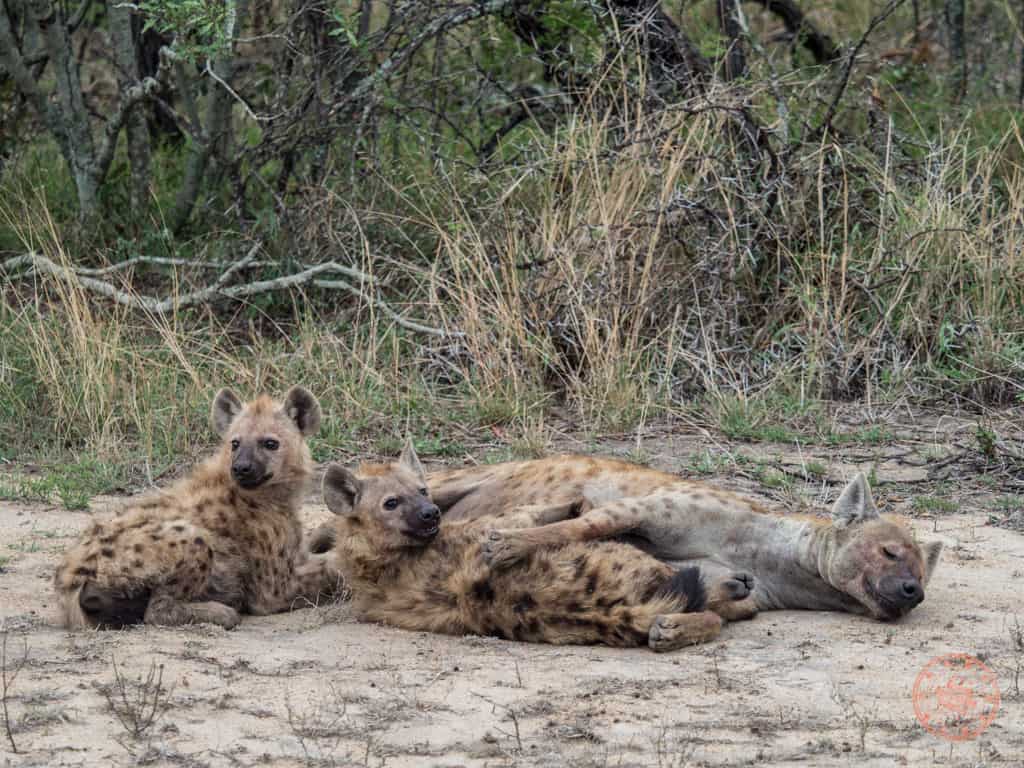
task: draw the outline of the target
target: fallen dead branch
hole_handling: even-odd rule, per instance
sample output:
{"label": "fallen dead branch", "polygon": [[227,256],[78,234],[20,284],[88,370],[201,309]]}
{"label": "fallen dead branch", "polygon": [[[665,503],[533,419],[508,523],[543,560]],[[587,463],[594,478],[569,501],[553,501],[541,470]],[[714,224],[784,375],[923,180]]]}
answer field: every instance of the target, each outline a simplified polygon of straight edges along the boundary
{"label": "fallen dead branch", "polygon": [[15,277],[23,278],[35,273],[47,274],[75,285],[127,307],[160,316],[167,315],[188,307],[205,304],[218,299],[236,299],[308,285],[329,290],[343,290],[369,303],[398,325],[412,331],[441,337],[462,335],[458,332],[424,325],[403,317],[381,300],[371,295],[361,287],[333,276],[338,275],[351,276],[363,283],[372,281],[369,276],[352,268],[332,261],[307,267],[299,272],[277,278],[230,286],[226,285],[241,270],[255,264],[254,257],[260,245],[256,245],[237,263],[229,266],[209,287],[184,294],[161,298],[140,295],[126,291],[93,276],[96,272],[64,266],[41,254],[32,252],[12,258],[0,264],[0,272],[10,273],[16,269],[29,268]]}

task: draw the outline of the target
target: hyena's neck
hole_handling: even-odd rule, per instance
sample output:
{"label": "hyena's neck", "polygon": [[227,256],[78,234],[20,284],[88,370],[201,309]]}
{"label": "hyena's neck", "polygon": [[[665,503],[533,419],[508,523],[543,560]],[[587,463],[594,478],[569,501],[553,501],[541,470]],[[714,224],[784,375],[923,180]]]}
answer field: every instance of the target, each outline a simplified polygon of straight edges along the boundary
{"label": "hyena's neck", "polygon": [[341,569],[346,582],[356,595],[382,593],[394,587],[402,579],[407,579],[424,566],[424,550],[383,546],[370,535],[359,529],[350,528],[347,533],[342,533],[337,544]]}
{"label": "hyena's neck", "polygon": [[211,492],[223,497],[243,515],[257,511],[261,514],[292,516],[296,515],[308,490],[312,472],[293,472],[286,482],[267,484],[251,491],[244,490],[232,479],[229,466],[220,455],[214,455],[197,466],[193,473],[168,490],[179,498],[203,498]]}
{"label": "hyena's neck", "polygon": [[859,612],[859,603],[830,584],[827,578],[827,567],[834,538],[831,524],[821,524],[810,520],[771,514],[751,513],[743,523],[743,533],[738,536],[726,536],[723,544],[726,552],[730,553],[736,566],[753,572],[756,580],[755,599],[761,609],[795,608]]}

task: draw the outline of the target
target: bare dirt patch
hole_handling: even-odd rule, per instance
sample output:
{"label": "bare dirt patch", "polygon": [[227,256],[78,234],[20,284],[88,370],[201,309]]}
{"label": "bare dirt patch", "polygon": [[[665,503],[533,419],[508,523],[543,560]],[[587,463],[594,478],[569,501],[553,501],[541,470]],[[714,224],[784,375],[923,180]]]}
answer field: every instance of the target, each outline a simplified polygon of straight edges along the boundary
{"label": "bare dirt patch", "polygon": [[[718,643],[661,656],[642,650],[534,646],[490,639],[441,637],[356,623],[343,605],[315,607],[268,618],[249,618],[232,633],[209,627],[70,634],[57,627],[50,581],[58,555],[94,515],[110,514],[117,500],[95,502],[90,512],[73,513],[42,505],[0,503],[0,616],[15,650],[26,639],[29,657],[8,700],[18,754],[4,753],[5,766],[137,765],[224,766],[277,765],[461,766],[910,765],[1024,765],[1024,607],[1024,535],[990,524],[996,491],[970,477],[904,476],[927,443],[799,451],[763,446],[726,447],[710,439],[651,434],[651,462],[692,476],[714,463],[715,482],[764,495],[787,507],[814,506],[836,491],[829,483],[856,469],[873,470],[883,507],[912,515],[922,536],[940,538],[948,545],[924,603],[906,619],[893,625],[841,614],[777,612],[728,627]],[[984,660],[997,673],[1003,701],[996,722],[976,741],[950,744],[926,733],[915,720],[911,694],[917,672],[934,656],[965,652]],[[125,703],[154,711],[150,722],[135,736],[116,710]],[[769,469],[789,478],[793,466],[810,479],[762,483]],[[603,444],[604,451],[628,455],[636,446],[627,438]],[[312,497],[305,511],[311,526],[329,515]],[[921,496],[953,500],[956,512],[938,502],[919,502]],[[566,449],[593,450],[594,446],[566,440]],[[767,466],[739,456],[771,458]]]}

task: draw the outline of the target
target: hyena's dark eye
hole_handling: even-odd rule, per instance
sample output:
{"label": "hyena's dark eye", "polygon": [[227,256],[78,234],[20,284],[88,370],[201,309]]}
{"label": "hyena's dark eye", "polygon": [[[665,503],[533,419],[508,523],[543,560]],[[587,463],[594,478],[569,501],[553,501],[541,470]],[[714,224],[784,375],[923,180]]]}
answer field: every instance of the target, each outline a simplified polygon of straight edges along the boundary
{"label": "hyena's dark eye", "polygon": [[232,451],[236,451],[239,447],[241,442],[237,439],[232,439],[230,445],[231,445],[231,449]]}
{"label": "hyena's dark eye", "polygon": [[424,487],[419,489],[419,493],[423,496],[428,496],[428,489]]}
{"label": "hyena's dark eye", "polygon": [[890,560],[894,561],[898,559],[898,555],[894,550],[889,547],[883,547],[883,552],[886,557]]}
{"label": "hyena's dark eye", "polygon": [[268,439],[263,441],[263,447],[268,450],[272,451],[276,451],[279,447],[279,441],[272,439]]}
{"label": "hyena's dark eye", "polygon": [[393,510],[397,508],[399,504],[399,500],[395,497],[390,497],[383,502],[383,508],[387,510]]}

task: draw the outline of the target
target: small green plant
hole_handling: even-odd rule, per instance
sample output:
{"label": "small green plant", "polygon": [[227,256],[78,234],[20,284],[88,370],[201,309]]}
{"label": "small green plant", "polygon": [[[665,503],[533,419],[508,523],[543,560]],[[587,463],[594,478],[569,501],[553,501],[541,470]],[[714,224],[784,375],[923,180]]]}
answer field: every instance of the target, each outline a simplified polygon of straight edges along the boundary
{"label": "small green plant", "polygon": [[913,508],[919,512],[952,514],[958,511],[959,507],[957,503],[946,498],[928,495],[916,496],[913,502]]}
{"label": "small green plant", "polygon": [[993,430],[979,423],[976,428],[975,433],[975,437],[979,451],[984,458],[989,463],[994,463],[998,460],[997,435]]}
{"label": "small green plant", "polygon": [[689,467],[695,473],[699,475],[712,475],[718,473],[728,466],[728,460],[725,455],[712,453],[710,450],[705,449],[699,453],[695,454],[690,457]]}
{"label": "small green plant", "polygon": [[818,477],[823,477],[827,475],[828,470],[825,464],[816,460],[813,460],[806,462],[805,467],[806,473]]}
{"label": "small green plant", "polygon": [[759,472],[759,481],[766,487],[778,490],[787,490],[793,487],[793,479],[788,475],[778,470],[765,467]]}
{"label": "small green plant", "polygon": [[1012,494],[998,496],[989,502],[989,506],[993,509],[1008,514],[1013,513],[1024,509],[1024,496]]}

